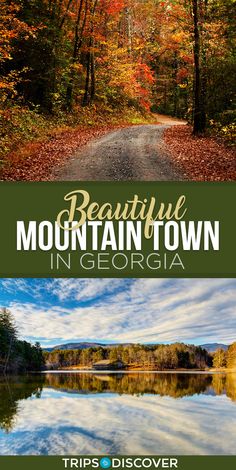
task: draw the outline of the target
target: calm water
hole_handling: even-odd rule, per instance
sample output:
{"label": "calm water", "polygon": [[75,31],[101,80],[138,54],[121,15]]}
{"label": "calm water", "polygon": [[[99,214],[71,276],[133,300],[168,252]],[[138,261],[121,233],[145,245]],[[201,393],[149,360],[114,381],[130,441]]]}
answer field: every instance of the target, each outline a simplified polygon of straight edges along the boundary
{"label": "calm water", "polygon": [[147,373],[119,374],[66,373],[53,374],[49,373],[45,375],[0,379],[0,455],[31,454],[144,454],[234,454],[236,438],[236,374],[216,374],[212,375],[202,374]]}

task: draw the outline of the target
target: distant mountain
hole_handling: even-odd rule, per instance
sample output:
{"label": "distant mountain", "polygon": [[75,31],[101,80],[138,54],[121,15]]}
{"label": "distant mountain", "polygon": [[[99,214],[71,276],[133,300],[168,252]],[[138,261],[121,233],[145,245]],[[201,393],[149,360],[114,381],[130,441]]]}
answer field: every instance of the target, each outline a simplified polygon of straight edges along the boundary
{"label": "distant mountain", "polygon": [[[43,348],[44,350],[49,352],[57,350],[81,350],[91,348],[95,348],[99,347],[103,348],[108,348],[122,346],[128,346],[133,343],[116,343],[110,344],[84,342],[79,342],[77,343],[69,343],[65,344],[57,345],[53,347]],[[209,344],[205,344],[201,345],[201,347],[212,353],[216,351],[217,349],[222,348],[223,350],[227,350],[228,346],[224,344],[218,343],[207,343]]]}
{"label": "distant mountain", "polygon": [[87,342],[80,342],[78,343],[69,343],[47,348],[43,348],[44,350],[49,352],[57,350],[81,350],[91,348],[104,347],[105,348],[113,347],[117,347],[121,345],[123,346],[127,346],[131,343],[121,344],[117,344],[119,343],[113,344],[91,343]]}
{"label": "distant mountain", "polygon": [[200,346],[205,349],[210,353],[211,353],[215,352],[218,349],[222,349],[226,351],[228,349],[228,345],[223,344],[219,343],[207,343],[209,344],[204,344]]}
{"label": "distant mountain", "polygon": [[59,350],[73,350],[80,349],[78,350],[87,349],[93,347],[101,347],[105,346],[105,345],[98,343],[78,342],[80,343],[70,343],[58,345],[54,346],[55,347],[44,348],[44,350],[50,352],[50,351]]}

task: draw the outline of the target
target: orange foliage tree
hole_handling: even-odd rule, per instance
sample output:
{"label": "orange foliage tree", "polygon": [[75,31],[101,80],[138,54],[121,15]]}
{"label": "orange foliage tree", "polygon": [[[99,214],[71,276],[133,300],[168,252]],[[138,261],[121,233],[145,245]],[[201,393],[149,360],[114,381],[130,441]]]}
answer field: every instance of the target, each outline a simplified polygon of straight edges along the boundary
{"label": "orange foliage tree", "polygon": [[[151,110],[186,118],[194,121],[194,129],[196,133],[204,131],[206,124],[223,115],[230,120],[233,113],[233,96],[234,83],[232,78],[235,61],[233,54],[233,37],[232,14],[235,0],[54,0],[33,0],[29,2],[25,0],[1,0],[0,25],[0,57],[1,77],[0,86],[4,93],[18,93],[26,104],[39,106],[42,111],[54,113],[59,109],[70,111],[78,106],[101,105],[106,110],[131,106],[144,110]],[[19,81],[23,70],[25,82]],[[212,94],[217,87],[217,100]],[[224,85],[221,79],[223,75]]]}

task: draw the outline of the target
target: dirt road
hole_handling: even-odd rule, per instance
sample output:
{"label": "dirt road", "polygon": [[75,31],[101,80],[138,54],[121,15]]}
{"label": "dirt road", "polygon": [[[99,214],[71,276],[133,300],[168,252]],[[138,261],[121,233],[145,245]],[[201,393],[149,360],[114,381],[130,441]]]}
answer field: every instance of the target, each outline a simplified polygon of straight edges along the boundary
{"label": "dirt road", "polygon": [[65,166],[57,170],[54,175],[54,179],[59,180],[76,180],[109,181],[134,180],[138,181],[167,180],[171,181],[184,179],[182,175],[176,169],[168,153],[163,140],[163,133],[165,129],[171,125],[180,124],[184,122],[173,120],[164,116],[157,120],[162,123],[158,125],[142,125],[119,129],[106,135],[99,139],[93,141],[79,151],[67,162]]}

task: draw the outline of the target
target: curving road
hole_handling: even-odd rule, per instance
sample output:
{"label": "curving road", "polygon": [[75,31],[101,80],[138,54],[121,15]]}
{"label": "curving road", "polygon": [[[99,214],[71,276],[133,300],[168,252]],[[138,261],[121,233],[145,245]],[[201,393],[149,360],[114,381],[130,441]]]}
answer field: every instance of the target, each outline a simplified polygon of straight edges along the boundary
{"label": "curving road", "polygon": [[107,134],[101,138],[93,141],[81,149],[61,168],[54,173],[54,179],[58,180],[105,181],[111,180],[114,181],[131,180],[136,181],[164,181],[183,180],[184,178],[175,167],[168,153],[163,140],[163,132],[169,125],[178,124],[184,124],[180,121],[172,121],[167,118],[162,125],[148,125],[134,126],[117,130]]}

